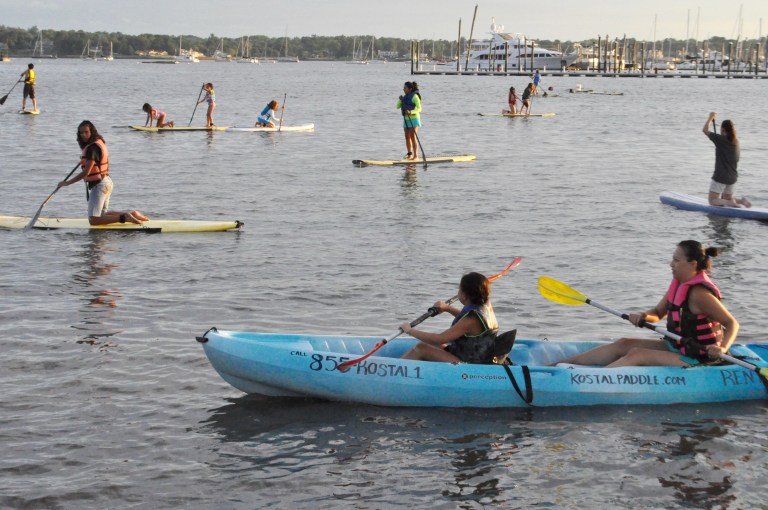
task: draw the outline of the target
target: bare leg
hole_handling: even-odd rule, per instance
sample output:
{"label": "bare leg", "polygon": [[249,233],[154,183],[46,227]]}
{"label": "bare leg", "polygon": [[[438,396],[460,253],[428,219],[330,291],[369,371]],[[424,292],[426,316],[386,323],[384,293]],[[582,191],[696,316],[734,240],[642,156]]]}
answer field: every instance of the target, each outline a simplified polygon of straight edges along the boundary
{"label": "bare leg", "polygon": [[413,154],[411,159],[416,160],[419,158],[418,154],[419,146],[417,136],[418,126],[414,126],[411,131],[411,144],[413,148]]}
{"label": "bare leg", "polygon": [[413,153],[412,140],[409,132],[411,128],[405,128],[404,130],[405,142],[406,142],[407,154],[405,159],[410,159],[410,158]]}
{"label": "bare leg", "polygon": [[402,359],[448,362],[456,363],[461,361],[460,359],[450,353],[439,347],[420,342],[418,344],[404,354],[401,358]]}
{"label": "bare leg", "polygon": [[616,368],[628,366],[679,366],[684,367],[689,365],[681,359],[681,355],[667,350],[661,350],[641,348],[631,348],[627,354],[616,361],[606,366],[606,368]]}
{"label": "bare leg", "polygon": [[109,224],[120,223],[121,217],[124,217],[125,223],[141,224],[145,221],[149,220],[149,218],[137,211],[109,211],[101,216],[89,216],[89,223],[92,225],[105,225]]}
{"label": "bare leg", "polygon": [[730,207],[739,208],[740,206],[735,199],[734,201],[731,194],[723,194],[722,196],[718,193],[713,192],[709,192],[708,198],[709,204],[715,206]]}
{"label": "bare leg", "polygon": [[640,348],[651,350],[657,350],[669,352],[664,341],[632,338],[621,338],[615,342],[598,347],[585,352],[565,359],[557,362],[581,365],[594,365],[603,366],[610,365],[629,353],[631,349]]}

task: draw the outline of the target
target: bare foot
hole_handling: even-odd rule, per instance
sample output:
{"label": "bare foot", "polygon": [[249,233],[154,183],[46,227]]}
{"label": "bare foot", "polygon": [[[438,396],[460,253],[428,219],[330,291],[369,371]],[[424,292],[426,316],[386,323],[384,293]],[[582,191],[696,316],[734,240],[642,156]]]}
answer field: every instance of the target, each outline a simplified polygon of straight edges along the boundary
{"label": "bare foot", "polygon": [[742,204],[743,206],[747,208],[751,208],[752,206],[751,202],[745,197],[742,197],[738,202]]}
{"label": "bare foot", "polygon": [[148,221],[149,217],[136,210],[130,212],[130,216],[134,218],[140,222]]}

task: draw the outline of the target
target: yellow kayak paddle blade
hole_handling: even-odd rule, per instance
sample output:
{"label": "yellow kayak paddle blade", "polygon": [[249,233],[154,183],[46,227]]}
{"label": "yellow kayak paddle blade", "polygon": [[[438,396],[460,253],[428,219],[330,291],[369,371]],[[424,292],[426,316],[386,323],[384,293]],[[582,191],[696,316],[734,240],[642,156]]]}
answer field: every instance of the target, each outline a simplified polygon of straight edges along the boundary
{"label": "yellow kayak paddle blade", "polygon": [[538,280],[538,287],[542,296],[552,301],[563,304],[573,306],[579,306],[587,303],[588,299],[587,297],[574,289],[550,277],[544,276],[540,276]]}

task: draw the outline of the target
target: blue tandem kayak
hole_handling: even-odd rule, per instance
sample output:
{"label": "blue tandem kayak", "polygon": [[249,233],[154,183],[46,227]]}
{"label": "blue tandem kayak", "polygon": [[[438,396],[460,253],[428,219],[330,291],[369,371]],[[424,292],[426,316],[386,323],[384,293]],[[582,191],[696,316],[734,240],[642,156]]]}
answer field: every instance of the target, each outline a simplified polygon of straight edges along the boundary
{"label": "blue tandem kayak", "polygon": [[662,192],[660,195],[660,201],[664,204],[673,206],[685,210],[702,212],[721,216],[734,217],[763,220],[768,221],[768,209],[756,207],[746,208],[740,208],[716,206],[711,206],[706,198],[675,192]]}
{"label": "blue tandem kayak", "polygon": [[[630,367],[613,369],[581,366],[547,366],[553,362],[603,344],[599,342],[517,340],[511,354],[513,364],[508,373],[502,365],[458,364],[404,360],[399,357],[417,342],[411,338],[402,338],[388,343],[373,355],[344,372],[337,370],[339,363],[360,357],[372,349],[381,337],[330,336],[222,331],[213,328],[198,338],[213,367],[225,381],[245,393],[282,397],[309,397],[387,406],[452,407],[528,407],[699,403],[761,399],[766,398],[766,388],[757,372],[729,364],[685,368],[675,367]],[[761,367],[767,367],[768,345],[734,345],[729,353]],[[513,379],[521,391],[514,390]],[[530,397],[530,405],[523,397]]]}

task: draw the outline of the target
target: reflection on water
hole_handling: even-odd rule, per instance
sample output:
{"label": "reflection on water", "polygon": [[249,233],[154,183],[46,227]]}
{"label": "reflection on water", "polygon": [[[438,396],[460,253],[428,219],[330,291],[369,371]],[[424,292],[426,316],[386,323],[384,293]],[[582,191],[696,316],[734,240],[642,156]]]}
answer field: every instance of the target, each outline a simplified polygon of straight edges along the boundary
{"label": "reflection on water", "polygon": [[418,187],[417,174],[417,168],[415,164],[409,164],[405,166],[405,167],[401,181],[402,188],[405,196],[406,196],[416,188]]}
{"label": "reflection on water", "polygon": [[78,343],[97,345],[103,348],[114,346],[107,339],[122,332],[109,323],[115,319],[115,310],[123,297],[119,290],[108,286],[109,276],[120,265],[108,262],[108,255],[115,251],[112,245],[111,232],[103,232],[95,231],[88,234],[85,238],[84,244],[77,257],[81,262],[81,269],[72,275],[73,282],[82,289],[81,296],[82,304],[78,311],[82,314],[79,323],[71,327],[83,331],[85,335]]}
{"label": "reflection on water", "polygon": [[[708,215],[709,225],[712,230],[711,239],[712,239],[711,244],[729,251],[733,249],[736,244],[735,239],[731,230],[731,224],[734,220],[734,218],[716,215]],[[744,221],[739,219],[738,221]]]}
{"label": "reflection on water", "polygon": [[666,444],[658,456],[658,461],[662,463],[672,463],[677,467],[671,472],[658,477],[662,487],[670,487],[675,490],[674,495],[683,503],[701,505],[705,508],[726,508],[737,499],[732,492],[734,488],[731,478],[732,473],[728,468],[736,467],[732,459],[722,460],[715,459],[707,444],[711,442],[714,451],[720,450],[717,443],[722,443],[721,439],[728,435],[728,428],[738,425],[734,420],[722,419],[686,424],[669,424],[667,427],[671,433],[679,435],[676,441]]}

